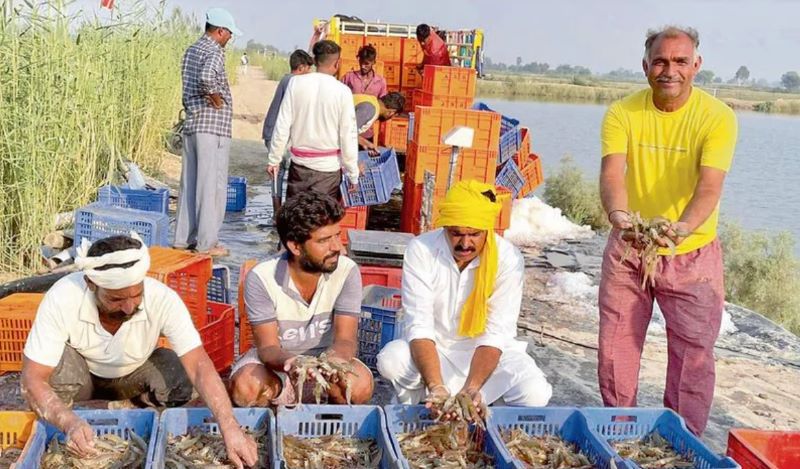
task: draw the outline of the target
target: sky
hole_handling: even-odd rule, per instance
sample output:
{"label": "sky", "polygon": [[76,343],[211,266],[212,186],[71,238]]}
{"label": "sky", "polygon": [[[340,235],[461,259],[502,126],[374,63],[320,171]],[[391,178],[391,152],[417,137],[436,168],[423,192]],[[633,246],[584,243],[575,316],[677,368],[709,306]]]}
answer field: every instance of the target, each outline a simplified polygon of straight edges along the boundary
{"label": "sky", "polygon": [[[486,55],[494,60],[513,64],[519,56],[523,62],[548,62],[552,69],[559,64],[582,65],[599,74],[619,68],[640,70],[646,29],[669,24],[693,26],[700,32],[700,49],[705,68],[726,79],[732,77],[740,65],[747,65],[751,78],[778,81],[783,72],[800,69],[797,50],[800,45],[800,0],[563,0],[559,1],[517,0],[401,0],[166,0],[169,5],[177,6],[202,20],[206,9],[215,6],[228,8],[245,34],[234,43],[241,47],[250,39],[286,50],[308,46],[313,18],[328,18],[337,13],[360,17],[364,20],[411,24],[424,22],[446,28],[483,28],[486,38]],[[78,4],[90,10],[96,9],[101,0],[79,0]],[[133,0],[115,0],[122,7]]]}

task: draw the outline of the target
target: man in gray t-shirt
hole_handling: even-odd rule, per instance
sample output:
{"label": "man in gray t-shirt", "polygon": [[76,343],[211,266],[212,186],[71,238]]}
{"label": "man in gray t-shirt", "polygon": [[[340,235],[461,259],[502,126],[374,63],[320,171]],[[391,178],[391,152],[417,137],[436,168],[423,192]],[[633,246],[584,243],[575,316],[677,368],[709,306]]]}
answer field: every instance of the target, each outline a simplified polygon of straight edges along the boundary
{"label": "man in gray t-shirt", "polygon": [[[356,375],[350,375],[352,404],[366,403],[372,397],[373,385],[372,374],[366,366],[357,359],[357,334],[361,305],[362,290],[359,268],[353,261],[342,255],[339,224],[344,214],[343,208],[331,197],[311,190],[288,199],[278,214],[277,227],[281,242],[286,250],[259,263],[247,275],[244,286],[245,307],[253,334],[254,346],[234,364],[231,374],[231,397],[238,406],[245,407],[296,403],[297,399],[293,383],[297,376],[295,361],[298,355],[317,356],[325,352],[330,359],[350,362]],[[327,394],[330,403],[346,404],[346,384],[343,380],[332,385]],[[304,395],[305,400],[314,398],[310,395]]]}

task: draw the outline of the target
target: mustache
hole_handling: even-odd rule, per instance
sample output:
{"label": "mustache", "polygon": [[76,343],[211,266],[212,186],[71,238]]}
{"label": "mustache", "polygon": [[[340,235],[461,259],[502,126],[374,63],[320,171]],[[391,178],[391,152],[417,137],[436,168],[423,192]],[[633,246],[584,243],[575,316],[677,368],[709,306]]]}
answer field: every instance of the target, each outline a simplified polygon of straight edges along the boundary
{"label": "mustache", "polygon": [[467,248],[459,246],[457,246],[453,249],[457,252],[474,252],[475,250],[475,248]]}
{"label": "mustache", "polygon": [[683,80],[679,78],[675,78],[666,76],[660,76],[656,78],[656,82],[661,83],[681,83]]}

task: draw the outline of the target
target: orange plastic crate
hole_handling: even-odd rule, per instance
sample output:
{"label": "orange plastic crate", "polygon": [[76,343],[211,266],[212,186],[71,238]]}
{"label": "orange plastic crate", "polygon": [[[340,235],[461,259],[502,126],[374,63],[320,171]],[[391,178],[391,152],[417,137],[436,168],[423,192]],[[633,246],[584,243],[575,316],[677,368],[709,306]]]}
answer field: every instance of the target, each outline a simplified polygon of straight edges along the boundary
{"label": "orange plastic crate", "polygon": [[[450,167],[451,147],[442,145],[419,146],[415,142],[411,142],[408,149],[406,163],[406,178],[410,178],[416,183],[423,183],[425,170],[432,173],[436,176],[436,188],[446,188]],[[498,151],[486,150],[460,149],[456,167],[456,181],[471,179],[491,184],[495,181]]]}
{"label": "orange plastic crate", "polygon": [[249,259],[244,262],[240,268],[239,276],[238,293],[239,328],[239,356],[248,351],[251,346],[254,342],[252,329],[249,324],[246,307],[244,300],[244,287],[246,278],[251,269],[257,265],[258,261],[254,259]]}
{"label": "orange plastic crate", "polygon": [[378,285],[391,288],[401,288],[402,268],[396,267],[390,267],[366,265],[359,265],[362,281],[362,286],[373,285]]}
{"label": "orange plastic crate", "polygon": [[409,112],[413,112],[414,108],[413,99],[413,94],[416,88],[398,88],[394,90],[390,89],[388,91],[396,91],[402,94],[405,99],[404,112],[408,113]]}
{"label": "orange plastic crate", "polygon": [[[360,64],[358,59],[348,59],[342,58],[340,66],[338,72],[338,78],[343,78],[345,74],[351,71],[356,71],[360,70]],[[382,76],[384,73],[384,64],[380,61],[376,61],[373,67],[376,74]]]}
{"label": "orange plastic crate", "polygon": [[421,90],[415,90],[414,95],[414,106],[425,106],[449,108],[464,109],[471,109],[473,102],[473,97],[466,97],[443,95],[437,95],[425,92]]}
{"label": "orange plastic crate", "polygon": [[472,149],[485,150],[494,150],[499,149],[501,118],[500,114],[493,112],[473,110],[416,106],[415,111],[414,134],[416,143],[421,146],[432,145],[441,145],[443,137],[456,126],[466,126],[475,129]]}
{"label": "orange plastic crate", "polygon": [[727,455],[731,457],[745,469],[779,469],[800,468],[800,431],[768,431],[745,429],[731,429],[729,433]]}
{"label": "orange plastic crate", "polygon": [[206,325],[207,307],[207,284],[212,275],[212,257],[161,247],[150,247],[151,265],[147,275],[164,283],[177,292],[189,310],[195,325],[198,329]]}
{"label": "orange plastic crate", "polygon": [[377,54],[377,60],[396,62],[400,62],[402,59],[402,38],[396,37],[368,36],[365,39],[365,44],[371,44],[376,48]]}
{"label": "orange plastic crate", "polygon": [[402,63],[402,69],[401,86],[405,88],[420,88],[422,85],[422,77],[420,73],[417,69],[417,63]]}
{"label": "orange plastic crate", "polygon": [[[198,330],[203,346],[219,373],[230,368],[234,360],[235,322],[234,307],[223,303],[208,302],[207,324]],[[163,335],[158,342],[159,347],[172,348],[169,342]]]}
{"label": "orange plastic crate", "polygon": [[386,81],[388,87],[400,87],[401,83],[401,78],[402,68],[400,62],[384,61],[383,66],[383,75]]}
{"label": "orange plastic crate", "polygon": [[530,133],[529,129],[525,127],[520,128],[521,137],[521,141],[519,150],[513,155],[513,159],[516,164],[518,168],[523,169],[528,162],[528,157],[531,153],[530,138]]}
{"label": "orange plastic crate", "polygon": [[474,69],[455,67],[426,65],[424,68],[422,88],[426,92],[436,95],[456,96],[474,98],[475,94],[477,77]]}
{"label": "orange plastic crate", "polygon": [[340,222],[341,231],[340,236],[341,242],[346,245],[348,243],[347,236],[348,229],[354,229],[365,230],[368,218],[368,206],[361,206],[359,207],[352,207],[346,208],[344,217]]}
{"label": "orange plastic crate", "polygon": [[534,154],[529,155],[527,164],[521,169],[525,182],[522,189],[518,194],[518,198],[522,198],[531,193],[544,182],[543,174],[541,164],[541,160],[538,155]]}
{"label": "orange plastic crate", "polygon": [[21,371],[22,367],[23,351],[26,341],[44,294],[38,293],[17,293],[0,299],[0,373],[15,371]]}
{"label": "orange plastic crate", "polygon": [[[26,449],[26,444],[35,436],[37,416],[32,412],[14,411],[0,411],[0,451],[10,448]],[[17,460],[20,461],[24,459],[24,455]]]}
{"label": "orange plastic crate", "polygon": [[340,55],[344,59],[356,59],[358,51],[364,44],[364,37],[360,35],[352,35],[344,34],[341,35],[339,44],[342,50]]}
{"label": "orange plastic crate", "polygon": [[397,152],[403,152],[407,151],[408,129],[409,122],[408,117],[398,116],[385,122],[381,123],[381,137],[380,142],[382,146],[394,148]]}
{"label": "orange plastic crate", "polygon": [[402,55],[403,53],[402,62],[405,64],[420,64],[424,58],[422,49],[418,41],[414,38],[404,38],[402,42]]}
{"label": "orange plastic crate", "polygon": [[[401,231],[416,234],[420,234],[422,231],[419,218],[422,205],[423,184],[415,184],[406,178],[403,188],[403,205],[401,211]],[[512,207],[511,193],[507,189],[498,187],[497,191],[503,206],[496,225],[495,231],[500,234],[509,227]],[[446,189],[436,189],[434,192],[434,199],[432,211],[431,229],[438,215],[438,203],[443,200],[446,194]]]}

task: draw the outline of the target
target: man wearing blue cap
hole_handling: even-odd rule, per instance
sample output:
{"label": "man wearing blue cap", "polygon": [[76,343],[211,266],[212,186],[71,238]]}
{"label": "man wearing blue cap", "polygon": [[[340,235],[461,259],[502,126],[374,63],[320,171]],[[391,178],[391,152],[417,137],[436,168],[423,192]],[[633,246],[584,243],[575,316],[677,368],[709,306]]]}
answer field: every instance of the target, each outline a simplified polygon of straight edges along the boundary
{"label": "man wearing blue cap", "polygon": [[227,196],[228,167],[232,122],[232,97],[225,70],[224,48],[233,35],[241,35],[230,13],[223,8],[212,8],[207,11],[205,34],[187,49],[182,61],[183,105],[186,111],[186,119],[183,131],[183,153],[181,183],[174,248],[191,249],[214,256],[227,255],[227,250],[218,243],[218,234],[224,219]]}

